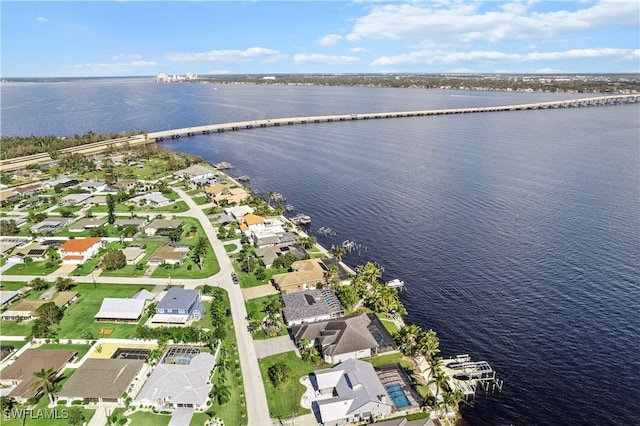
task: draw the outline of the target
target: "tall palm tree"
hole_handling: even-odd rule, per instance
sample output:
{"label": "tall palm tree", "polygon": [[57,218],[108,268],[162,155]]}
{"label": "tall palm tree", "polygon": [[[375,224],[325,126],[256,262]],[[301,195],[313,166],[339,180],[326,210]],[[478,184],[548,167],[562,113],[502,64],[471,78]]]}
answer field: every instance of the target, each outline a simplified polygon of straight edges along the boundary
{"label": "tall palm tree", "polygon": [[51,404],[53,404],[53,392],[55,388],[55,371],[52,369],[46,369],[42,368],[41,370],[33,373],[34,376],[39,379],[32,385],[32,389],[42,389],[43,392],[48,395]]}
{"label": "tall palm tree", "polygon": [[409,324],[401,328],[395,336],[396,342],[405,356],[414,356],[416,353],[418,340],[423,330],[417,325],[413,324]]}
{"label": "tall palm tree", "polygon": [[230,387],[222,383],[219,382],[214,385],[210,394],[210,397],[214,399],[219,405],[223,405],[229,402],[231,396]]}

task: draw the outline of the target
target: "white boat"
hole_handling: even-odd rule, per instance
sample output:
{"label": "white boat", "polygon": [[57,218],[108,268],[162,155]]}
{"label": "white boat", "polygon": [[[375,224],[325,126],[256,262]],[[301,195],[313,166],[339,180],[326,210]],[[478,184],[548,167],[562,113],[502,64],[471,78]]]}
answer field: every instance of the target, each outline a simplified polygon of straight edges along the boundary
{"label": "white boat", "polygon": [[399,279],[395,279],[385,283],[386,286],[393,288],[398,288],[403,289],[405,282]]}

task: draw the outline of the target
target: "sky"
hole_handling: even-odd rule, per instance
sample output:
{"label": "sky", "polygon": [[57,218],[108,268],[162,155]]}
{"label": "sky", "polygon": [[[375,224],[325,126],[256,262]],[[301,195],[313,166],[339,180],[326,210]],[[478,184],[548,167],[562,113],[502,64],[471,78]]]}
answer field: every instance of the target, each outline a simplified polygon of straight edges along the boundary
{"label": "sky", "polygon": [[442,0],[420,1],[178,1],[2,1],[0,5],[1,23],[1,49],[0,76],[8,77],[153,76],[160,72],[183,75],[189,72],[200,74],[363,73],[640,73],[640,4],[637,0],[575,1],[456,1]]}

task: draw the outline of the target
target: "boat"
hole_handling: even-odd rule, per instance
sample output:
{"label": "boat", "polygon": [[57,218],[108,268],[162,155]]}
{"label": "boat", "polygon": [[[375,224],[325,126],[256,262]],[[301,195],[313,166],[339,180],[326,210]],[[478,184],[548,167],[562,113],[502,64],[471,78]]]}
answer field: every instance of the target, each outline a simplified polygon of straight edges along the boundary
{"label": "boat", "polygon": [[399,279],[395,279],[388,281],[384,284],[388,287],[400,289],[403,289],[405,284],[404,281],[403,281]]}
{"label": "boat", "polygon": [[242,175],[237,178],[238,181],[243,182],[248,182],[250,179],[250,177],[246,175]]}
{"label": "boat", "polygon": [[285,204],[284,210],[288,212],[290,212],[294,210],[295,208],[293,204],[287,204],[286,206]]}

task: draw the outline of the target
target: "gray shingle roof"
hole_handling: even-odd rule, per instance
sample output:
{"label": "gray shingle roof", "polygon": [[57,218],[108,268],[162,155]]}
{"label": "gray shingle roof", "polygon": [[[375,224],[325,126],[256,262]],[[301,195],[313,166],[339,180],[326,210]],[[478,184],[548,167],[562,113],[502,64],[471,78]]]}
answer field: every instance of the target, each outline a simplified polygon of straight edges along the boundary
{"label": "gray shingle roof", "polygon": [[133,379],[144,363],[144,360],[126,359],[87,359],[77,370],[65,384],[59,395],[60,397],[75,398],[121,398],[124,392],[126,392]]}
{"label": "gray shingle roof", "polygon": [[187,290],[175,287],[170,289],[169,289],[157,306],[156,310],[164,310],[181,309],[188,310],[189,308],[198,297],[199,293],[197,290]]}
{"label": "gray shingle roof", "polygon": [[288,323],[329,315],[333,317],[344,314],[344,309],[337,298],[330,289],[319,289],[317,290],[310,290],[298,292],[284,293],[282,297],[285,307],[283,311],[285,319]]}

